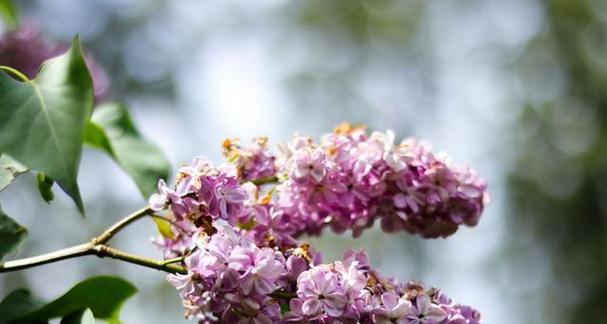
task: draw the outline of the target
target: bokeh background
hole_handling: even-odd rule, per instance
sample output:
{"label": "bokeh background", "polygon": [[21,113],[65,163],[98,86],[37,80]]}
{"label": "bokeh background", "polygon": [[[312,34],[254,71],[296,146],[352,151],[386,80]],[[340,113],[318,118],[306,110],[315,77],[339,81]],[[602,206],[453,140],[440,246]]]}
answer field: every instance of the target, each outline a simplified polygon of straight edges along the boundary
{"label": "bokeh background", "polygon": [[[110,98],[127,102],[142,133],[162,148],[175,167],[199,154],[221,161],[220,144],[225,137],[269,135],[273,143],[287,140],[294,131],[317,136],[343,121],[364,123],[373,129],[393,129],[401,137],[414,135],[433,142],[435,150],[447,152],[457,162],[471,165],[489,180],[492,202],[477,228],[461,230],[449,239],[425,240],[403,234],[388,236],[375,229],[354,240],[348,234],[310,239],[329,261],[336,259],[349,247],[368,249],[373,263],[389,275],[418,279],[441,288],[459,302],[477,306],[487,324],[535,324],[603,323],[607,300],[607,2],[603,0],[403,0],[211,1],[111,0],[16,1],[23,17],[39,25],[46,38],[66,42],[77,32],[111,79]],[[79,177],[88,218],[82,219],[71,202],[58,189],[52,206],[40,202],[33,175],[22,176],[0,196],[1,208],[31,230],[30,237],[15,257],[28,256],[79,243],[146,202],[126,174],[102,153],[86,149]],[[140,292],[125,304],[122,315],[126,323],[185,323],[177,295],[158,272],[110,260],[87,257],[0,276],[0,296],[24,285],[43,298],[51,299],[92,274],[118,274],[135,283]],[[158,258],[159,254],[148,240],[156,234],[153,223],[145,219],[118,236],[114,244],[128,251]]]}

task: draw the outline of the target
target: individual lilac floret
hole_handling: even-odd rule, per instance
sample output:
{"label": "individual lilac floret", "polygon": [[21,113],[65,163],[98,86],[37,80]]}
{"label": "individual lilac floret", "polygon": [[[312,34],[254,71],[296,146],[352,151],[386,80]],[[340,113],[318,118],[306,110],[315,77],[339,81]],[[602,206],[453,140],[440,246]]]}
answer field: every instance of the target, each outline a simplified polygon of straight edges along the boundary
{"label": "individual lilac floret", "polygon": [[373,320],[378,323],[395,323],[402,324],[407,323],[407,315],[411,314],[413,306],[411,302],[405,298],[403,298],[393,292],[387,292],[382,294],[380,298],[381,304],[373,312]]}
{"label": "individual lilac floret", "polygon": [[445,312],[440,305],[432,303],[431,298],[425,293],[421,293],[416,296],[415,301],[415,307],[409,313],[407,316],[409,323],[414,324],[432,324],[439,323],[447,317]]}
{"label": "individual lilac floret", "polygon": [[319,266],[301,274],[298,279],[297,284],[298,288],[297,293],[302,302],[302,312],[310,319],[316,319],[321,317],[325,314],[334,317],[339,317],[343,314],[346,304],[346,298],[344,289],[340,284],[339,278],[336,273],[324,266]]}
{"label": "individual lilac floret", "polygon": [[285,267],[284,260],[277,260],[274,251],[270,248],[264,247],[260,249],[238,249],[232,257],[240,263],[240,269],[246,269],[241,281],[241,286],[242,290],[245,294],[249,294],[253,291],[258,294],[269,294],[278,288],[276,282],[285,272]]}

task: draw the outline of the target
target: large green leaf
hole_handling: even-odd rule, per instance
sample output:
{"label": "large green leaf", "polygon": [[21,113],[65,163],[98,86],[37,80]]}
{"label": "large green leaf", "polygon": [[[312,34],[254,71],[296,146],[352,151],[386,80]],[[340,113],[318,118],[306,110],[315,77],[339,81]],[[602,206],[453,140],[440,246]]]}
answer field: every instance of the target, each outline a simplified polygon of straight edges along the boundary
{"label": "large green leaf", "polygon": [[0,154],[0,191],[4,190],[17,176],[28,171],[27,167],[26,167],[9,156],[5,154]]}
{"label": "large green leaf", "polygon": [[0,304],[0,324],[6,324],[22,315],[29,313],[43,306],[44,303],[31,295],[30,292],[24,289],[18,289],[9,294]]}
{"label": "large green leaf", "polygon": [[86,123],[90,116],[93,103],[93,89],[91,77],[84,60],[77,36],[73,41],[71,47],[65,54],[47,61],[43,65],[36,79],[19,82],[3,72],[0,73],[0,151],[5,152],[25,166],[42,172],[55,180],[58,184],[74,201],[83,214],[84,210],[77,183],[77,176],[82,147],[83,136]]}
{"label": "large green leaf", "polygon": [[84,143],[92,147],[106,152],[113,158],[115,157],[113,149],[111,145],[104,129],[100,126],[91,121],[89,121],[86,126],[84,139]]}
{"label": "large green leaf", "polygon": [[156,191],[157,181],[161,178],[166,179],[170,172],[170,164],[161,151],[154,145],[142,138],[134,124],[125,106],[117,103],[106,103],[96,108],[86,130],[85,143],[93,147],[103,150],[113,158],[134,180],[142,194],[147,198]]}
{"label": "large green leaf", "polygon": [[6,255],[16,249],[27,236],[27,229],[17,223],[12,219],[8,216],[0,209],[0,260]]}
{"label": "large green leaf", "polygon": [[[26,311],[10,318],[5,323],[17,324],[18,323],[34,323],[67,316],[77,316],[73,314],[87,308],[91,310],[95,318],[102,319],[110,323],[120,323],[119,316],[120,310],[124,302],[138,290],[129,282],[117,277],[103,276],[90,278],[77,284],[62,296],[47,304]],[[1,320],[0,324],[4,324]]]}

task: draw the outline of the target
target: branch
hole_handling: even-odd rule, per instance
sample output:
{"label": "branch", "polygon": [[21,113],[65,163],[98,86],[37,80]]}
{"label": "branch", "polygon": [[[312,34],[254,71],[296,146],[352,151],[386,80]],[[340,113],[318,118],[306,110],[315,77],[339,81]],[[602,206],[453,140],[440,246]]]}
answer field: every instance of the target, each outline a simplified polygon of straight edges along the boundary
{"label": "branch", "polygon": [[149,215],[153,213],[153,212],[149,206],[141,209],[131,214],[120,220],[113,225],[96,238],[93,239],[93,243],[98,244],[104,244],[106,243],[121,230],[133,222],[141,218]]}
{"label": "branch", "polygon": [[108,246],[105,244],[121,230],[138,219],[149,215],[153,212],[149,206],[137,211],[120,220],[110,227],[97,237],[93,238],[90,242],[44,254],[32,257],[9,261],[0,264],[0,273],[15,271],[68,259],[74,258],[86,255],[95,255],[99,257],[107,257],[171,273],[179,273],[184,274],[188,271],[183,267],[171,262],[161,261],[148,258],[127,253],[117,249]]}
{"label": "branch", "polygon": [[127,253],[120,250],[109,247],[105,245],[97,245],[92,249],[96,252],[95,254],[100,257],[107,257],[128,262],[150,268],[170,273],[177,274],[187,274],[187,270],[183,267],[179,265],[172,263],[167,263],[164,261],[155,260],[150,258],[140,256]]}
{"label": "branch", "polygon": [[86,255],[92,254],[92,249],[93,245],[90,243],[86,243],[59,250],[53,252],[32,257],[9,261],[0,264],[0,272],[9,272],[23,269],[45,264]]}
{"label": "branch", "polygon": [[185,260],[186,256],[184,255],[179,257],[167,259],[161,261],[160,260],[161,264],[166,265],[170,264],[183,262]]}
{"label": "branch", "polygon": [[174,274],[178,273],[182,274],[186,274],[187,270],[183,267],[173,263],[169,263],[140,256],[131,254],[125,252],[108,246],[103,244],[93,244],[92,242],[74,246],[69,248],[63,249],[49,253],[27,258],[11,261],[7,261],[0,265],[0,273],[15,271],[46,264],[87,255],[95,255],[99,257],[107,257],[155,269]]}

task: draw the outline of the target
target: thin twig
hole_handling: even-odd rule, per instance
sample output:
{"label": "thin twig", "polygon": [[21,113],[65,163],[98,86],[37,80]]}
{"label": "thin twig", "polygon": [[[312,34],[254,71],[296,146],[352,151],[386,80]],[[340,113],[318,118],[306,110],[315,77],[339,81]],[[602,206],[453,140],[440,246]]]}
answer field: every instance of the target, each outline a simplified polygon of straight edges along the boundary
{"label": "thin twig", "polygon": [[163,271],[170,273],[179,273],[184,274],[188,272],[184,267],[174,264],[165,264],[165,262],[131,254],[102,244],[85,243],[68,248],[37,256],[11,261],[7,261],[0,265],[0,273],[15,271],[46,264],[87,255],[95,255],[99,257],[107,257],[120,260]]}
{"label": "thin twig", "polygon": [[167,259],[161,261],[162,264],[165,265],[181,262],[183,262],[185,260],[186,256],[181,256],[179,257]]}
{"label": "thin twig", "polygon": [[147,206],[131,214],[120,220],[106,230],[100,235],[97,238],[93,239],[93,243],[98,244],[104,244],[106,243],[121,230],[133,222],[141,218],[149,215],[153,213],[152,209],[148,206]]}
{"label": "thin twig", "polygon": [[14,271],[50,263],[81,256],[93,254],[92,248],[94,245],[90,243],[85,243],[79,245],[36,256],[11,261],[7,261],[1,264],[0,265],[0,272],[7,272]]}
{"label": "thin twig", "polygon": [[131,254],[120,250],[109,247],[105,245],[96,245],[94,248],[95,254],[100,257],[107,257],[124,261],[159,270],[166,272],[175,274],[177,273],[182,274],[186,274],[187,270],[183,267],[172,263],[167,264],[163,261],[156,260],[149,258]]}
{"label": "thin twig", "polygon": [[151,207],[146,207],[137,211],[122,219],[110,227],[97,237],[92,239],[90,242],[32,257],[9,261],[0,264],[0,273],[14,271],[28,268],[59,261],[78,257],[86,255],[95,255],[99,257],[107,257],[124,261],[155,269],[171,273],[180,273],[184,274],[188,272],[184,267],[170,263],[165,263],[165,260],[157,260],[135,255],[107,246],[106,243],[121,230],[133,222],[152,213]]}

